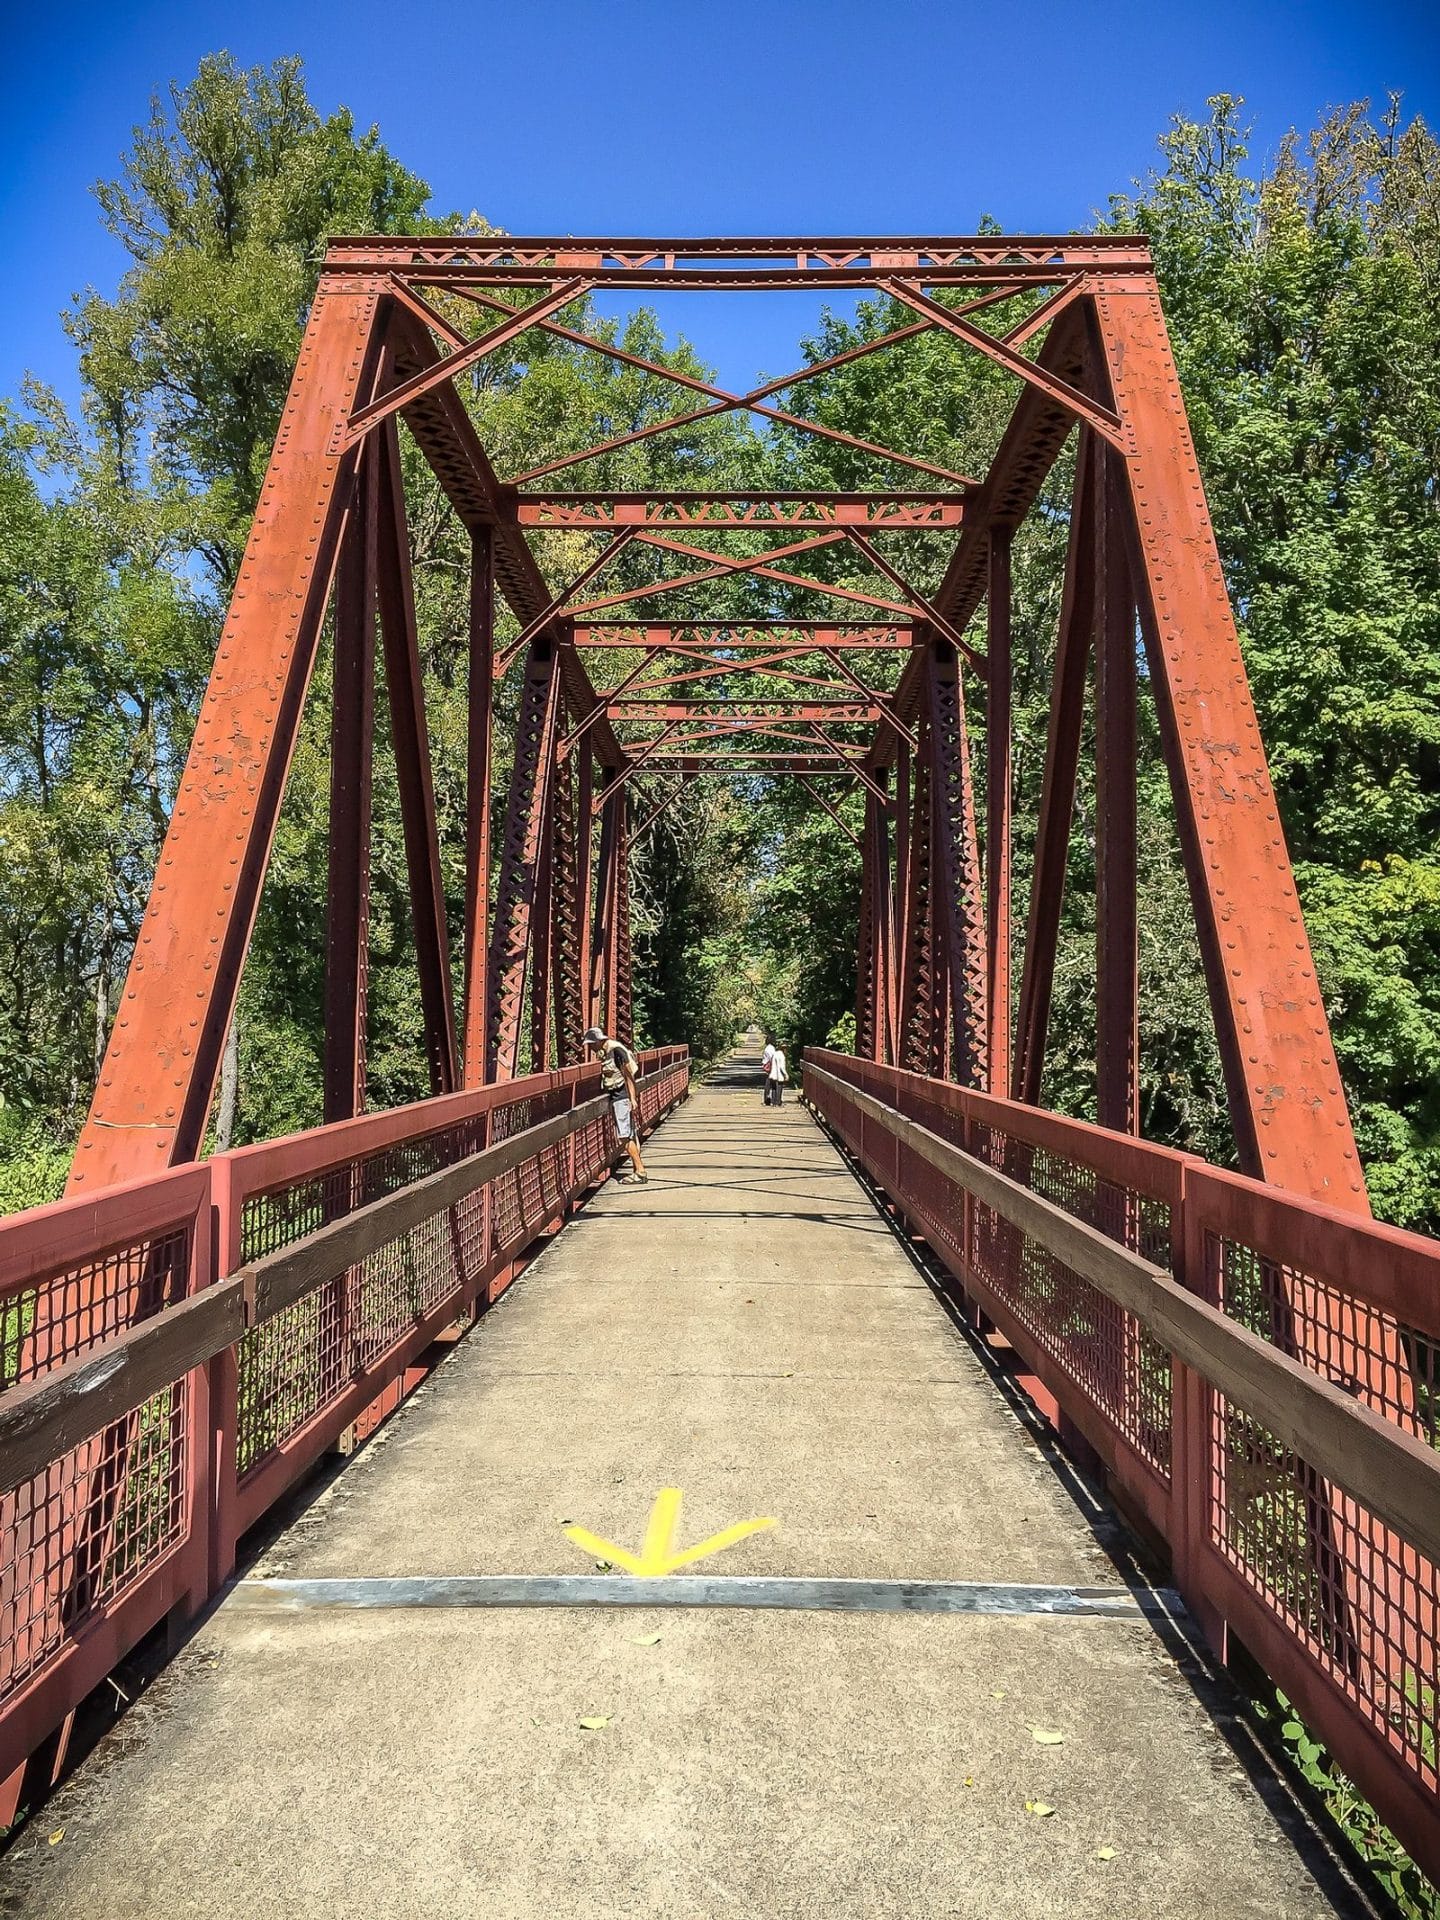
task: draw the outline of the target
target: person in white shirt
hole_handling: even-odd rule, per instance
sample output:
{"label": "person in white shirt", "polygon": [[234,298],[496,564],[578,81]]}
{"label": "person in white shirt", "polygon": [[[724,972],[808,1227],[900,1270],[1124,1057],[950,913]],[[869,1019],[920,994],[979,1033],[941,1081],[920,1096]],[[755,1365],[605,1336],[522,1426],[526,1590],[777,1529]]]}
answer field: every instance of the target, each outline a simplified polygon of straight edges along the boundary
{"label": "person in white shirt", "polygon": [[762,1080],[764,1091],[764,1104],[770,1105],[770,1087],[769,1072],[775,1051],[775,1047],[772,1036],[767,1033],[762,1058]]}
{"label": "person in white shirt", "polygon": [[782,1048],[776,1044],[772,1049],[767,1071],[766,1103],[778,1107],[782,1104],[783,1087],[788,1079],[786,1056]]}

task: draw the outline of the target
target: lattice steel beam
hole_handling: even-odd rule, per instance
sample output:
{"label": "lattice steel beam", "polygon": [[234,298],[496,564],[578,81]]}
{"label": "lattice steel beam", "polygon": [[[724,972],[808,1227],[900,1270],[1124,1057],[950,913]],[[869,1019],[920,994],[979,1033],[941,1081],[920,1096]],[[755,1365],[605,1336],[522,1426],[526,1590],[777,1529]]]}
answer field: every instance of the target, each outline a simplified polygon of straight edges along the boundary
{"label": "lattice steel beam", "polygon": [[517,722],[515,755],[501,856],[489,962],[487,1080],[508,1080],[518,1075],[526,979],[530,969],[533,925],[542,879],[541,862],[561,704],[558,656],[554,647],[541,643],[531,647]]}
{"label": "lattice steel beam", "polygon": [[515,513],[521,527],[603,529],[631,526],[650,528],[821,528],[851,525],[877,530],[919,530],[959,528],[964,514],[963,496],[953,494],[785,493],[607,494],[578,492],[521,495]]}

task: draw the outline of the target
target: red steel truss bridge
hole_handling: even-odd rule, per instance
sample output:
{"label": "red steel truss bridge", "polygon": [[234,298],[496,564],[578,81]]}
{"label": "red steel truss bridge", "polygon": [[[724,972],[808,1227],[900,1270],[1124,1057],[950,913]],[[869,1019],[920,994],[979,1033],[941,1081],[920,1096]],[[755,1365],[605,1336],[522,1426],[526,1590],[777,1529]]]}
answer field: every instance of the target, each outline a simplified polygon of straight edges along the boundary
{"label": "red steel truss bridge", "polygon": [[[1136,237],[640,240],[481,237],[336,239],[328,253],[65,1201],[0,1222],[5,1338],[0,1412],[0,1766],[13,1816],[64,1771],[77,1711],[132,1648],[228,1591],[247,1537],[339,1441],[372,1431],[607,1176],[616,1143],[581,1034],[592,1024],[632,1037],[631,866],[651,827],[693,779],[792,779],[860,848],[855,1055],[812,1051],[803,1064],[806,1105],[917,1243],[954,1312],[1020,1376],[1032,1404],[1128,1515],[1214,1656],[1255,1660],[1420,1863],[1436,1876],[1440,1255],[1432,1242],[1374,1224],[1147,248]],[[282,1141],[200,1157],[310,681],[327,635],[332,652],[323,1126]],[[1136,763],[1138,702],[1153,699],[1234,1127],[1236,1172],[1139,1138]],[[585,331],[589,295],[864,290],[890,301],[891,329],[738,393]],[[986,472],[968,475],[786,406],[807,380],[928,335],[1012,378],[1015,404]],[[468,832],[464,902],[443,887],[400,423],[468,536]],[[674,412],[508,473],[476,434],[468,383],[490,357],[543,334],[672,384]],[[432,1097],[396,1112],[366,1109],[365,1034],[377,667],[383,663]],[[1074,470],[1028,913],[1012,921],[1012,542],[1072,441]],[[578,483],[628,446],[737,415],[835,444],[874,485],[847,491],[582,491]],[[1084,743],[1094,741],[1096,1126],[1047,1112],[1042,1096],[1071,824]],[[642,1124],[652,1130],[688,1096],[689,1056],[664,1046],[642,1054]],[[517,687],[513,742],[497,757],[496,689]]]}

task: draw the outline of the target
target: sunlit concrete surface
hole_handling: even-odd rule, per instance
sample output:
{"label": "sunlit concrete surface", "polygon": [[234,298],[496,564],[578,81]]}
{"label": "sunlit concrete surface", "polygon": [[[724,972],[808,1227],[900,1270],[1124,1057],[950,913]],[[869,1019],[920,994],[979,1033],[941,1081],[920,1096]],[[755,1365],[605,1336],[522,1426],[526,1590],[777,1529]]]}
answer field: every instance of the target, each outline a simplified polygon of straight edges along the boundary
{"label": "sunlit concrete surface", "polygon": [[[0,1869],[3,1911],[37,1917],[266,1916],[625,1916],[1129,1916],[1282,1917],[1363,1911],[1177,1632],[1141,1620],[673,1610],[249,1612],[224,1604]],[[1122,1586],[1116,1530],[1013,1408],[866,1194],[799,1103],[764,1109],[756,1059],[738,1057],[647,1143],[648,1186],[608,1186],[379,1436],[275,1543],[251,1577],[594,1573],[567,1525],[638,1553],[659,1490],[683,1491],[674,1544],[682,1548],[749,1518],[777,1523],[699,1564],[702,1572]]]}

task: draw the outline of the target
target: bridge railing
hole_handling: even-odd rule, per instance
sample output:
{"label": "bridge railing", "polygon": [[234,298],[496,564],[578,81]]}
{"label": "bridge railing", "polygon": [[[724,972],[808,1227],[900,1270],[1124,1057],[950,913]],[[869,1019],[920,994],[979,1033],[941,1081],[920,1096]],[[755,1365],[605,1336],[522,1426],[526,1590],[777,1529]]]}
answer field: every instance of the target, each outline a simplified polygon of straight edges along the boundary
{"label": "bridge railing", "polygon": [[1045,1409],[1095,1451],[1120,1500],[1168,1547],[1176,1586],[1218,1652],[1235,1633],[1431,1877],[1440,1879],[1440,1451],[1440,1244],[1292,1196],[1123,1135],[844,1055],[808,1049],[803,1064],[804,1096],[933,1249],[970,1317],[995,1327],[1017,1352]]}
{"label": "bridge railing", "polygon": [[[0,1219],[0,1783],[0,1821],[13,1817],[24,1762],[122,1658],[167,1616],[195,1611],[232,1571],[237,1540],[347,1431],[367,1432],[422,1374],[421,1355],[505,1289],[532,1248],[606,1172],[617,1146],[597,1067],[555,1071],[344,1122],[233,1152],[125,1187]],[[670,1047],[640,1056],[641,1127],[650,1128],[688,1092],[689,1051]]]}

